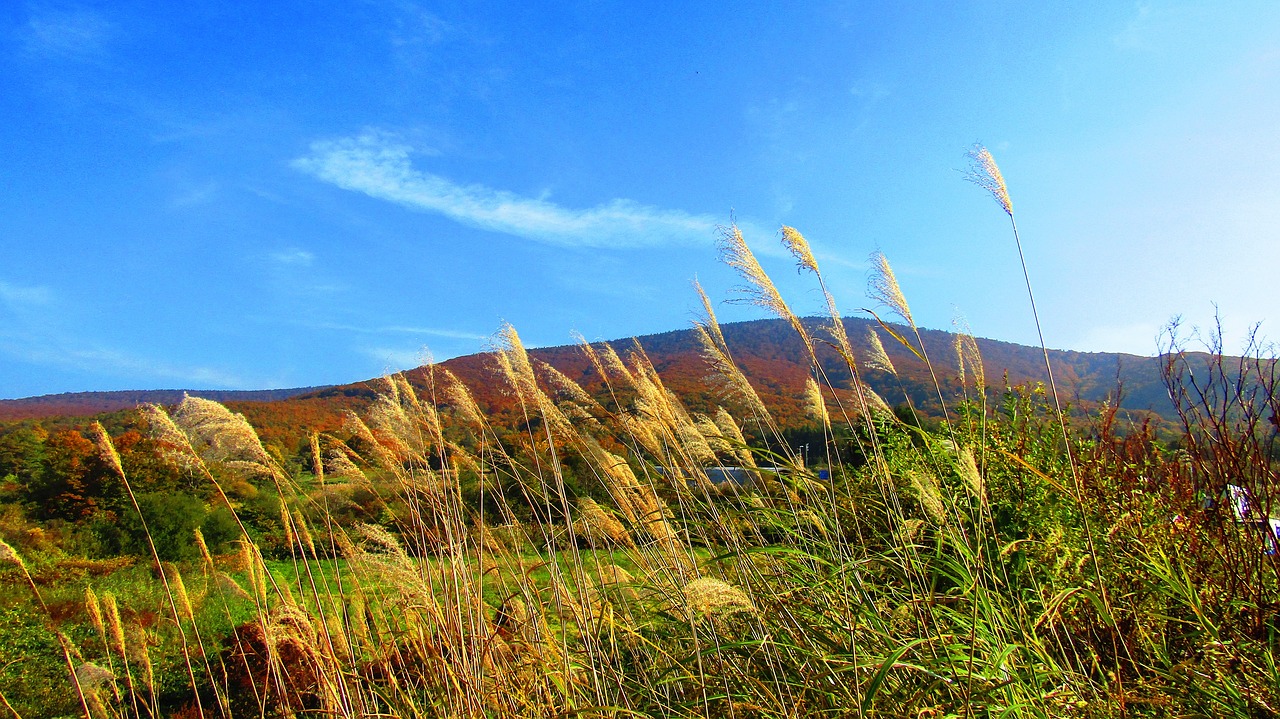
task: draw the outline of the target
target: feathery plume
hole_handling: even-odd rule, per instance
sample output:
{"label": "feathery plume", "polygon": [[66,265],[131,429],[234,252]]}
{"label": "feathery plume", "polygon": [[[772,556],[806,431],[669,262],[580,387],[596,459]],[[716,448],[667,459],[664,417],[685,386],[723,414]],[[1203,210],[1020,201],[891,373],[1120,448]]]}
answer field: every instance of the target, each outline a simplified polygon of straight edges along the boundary
{"label": "feathery plume", "polygon": [[247,600],[252,598],[250,594],[230,575],[219,571],[216,576],[217,587],[222,591],[240,599]]}
{"label": "feathery plume", "polygon": [[822,394],[820,386],[811,376],[806,379],[806,385],[805,392],[808,416],[821,425],[825,425],[829,424],[829,416],[825,400]]}
{"label": "feathery plume", "polygon": [[830,323],[824,326],[828,333],[836,342],[836,346],[845,359],[847,363],[851,364],[855,363],[853,350],[849,340],[845,326],[834,299],[830,292],[824,290],[824,295],[827,306]]}
{"label": "feathery plume", "polygon": [[609,542],[630,547],[633,543],[624,525],[600,506],[597,502],[588,497],[581,497],[578,502],[578,523],[574,526],[589,540],[599,542]]}
{"label": "feathery plume", "polygon": [[970,162],[970,167],[965,175],[965,179],[988,191],[1008,215],[1013,216],[1012,205],[1005,181],[993,157],[987,148],[980,144],[975,144],[966,155]]}
{"label": "feathery plume", "polygon": [[977,466],[973,452],[970,448],[965,447],[960,450],[957,459],[957,466],[959,474],[975,497],[985,497],[985,484]]}
{"label": "feathery plume", "polygon": [[274,461],[265,449],[253,428],[242,414],[232,412],[218,402],[196,397],[186,396],[173,413],[172,420],[188,437],[190,444],[205,461],[230,461],[250,469],[272,475],[278,475]]}
{"label": "feathery plume", "polygon": [[103,685],[115,679],[115,675],[108,669],[90,662],[86,662],[75,668],[75,678],[83,690],[87,693],[94,693]]}
{"label": "feathery plume", "polygon": [[550,364],[540,359],[533,359],[532,363],[535,370],[547,384],[551,393],[557,398],[566,399],[584,404],[588,404],[594,401],[584,389],[562,372]]}
{"label": "feathery plume", "polygon": [[295,509],[292,514],[295,528],[303,543],[315,557],[316,549],[313,536],[309,530],[307,523],[300,510]]}
{"label": "feathery plume", "polygon": [[865,401],[867,408],[871,410],[887,413],[891,413],[892,409],[888,403],[866,383],[859,379],[854,378],[850,380],[851,395],[856,399],[860,398]]}
{"label": "feathery plume", "polygon": [[0,539],[0,563],[10,563],[22,567],[26,567],[21,557],[14,548],[2,539]]}
{"label": "feathery plume", "polygon": [[942,526],[946,521],[946,510],[940,490],[936,484],[933,477],[922,471],[909,471],[908,477],[917,495],[917,499],[925,511],[934,522]]}
{"label": "feathery plume", "polygon": [[723,335],[721,327],[718,321],[711,301],[699,282],[695,279],[693,284],[704,308],[705,320],[694,323],[706,331],[724,351],[728,355],[727,343]]}
{"label": "feathery plume", "polygon": [[539,393],[532,367],[525,348],[515,328],[510,323],[504,323],[494,338],[495,357],[504,376],[520,397],[532,402],[538,397]]}
{"label": "feathery plume", "polygon": [[354,453],[343,443],[334,440],[323,452],[323,460],[324,472],[330,479],[351,480],[358,480],[364,478],[364,474],[352,459]]}
{"label": "feathery plume", "polygon": [[908,325],[914,329],[915,324],[908,305],[893,271],[887,259],[883,253],[878,250],[871,255],[870,259],[872,266],[871,274],[868,280],[868,296],[891,309],[897,315]]}
{"label": "feathery plume", "polygon": [[888,355],[878,333],[872,328],[867,329],[867,338],[869,349],[869,354],[865,364],[868,368],[886,372],[897,377],[896,369]]}
{"label": "feathery plume", "polygon": [[279,517],[284,534],[286,545],[290,546],[291,553],[296,542],[296,539],[292,522],[292,518],[286,505],[282,501],[279,508]]}
{"label": "feathery plume", "polygon": [[790,323],[812,353],[812,344],[807,331],[786,303],[772,281],[765,272],[750,249],[737,226],[720,227],[720,239],[718,244],[722,261],[737,271],[747,284],[739,289],[745,296],[747,302],[763,307]]}
{"label": "feathery plume", "polygon": [[626,380],[630,385],[634,385],[635,379],[631,372],[621,358],[611,343],[603,343],[601,351],[601,359],[605,366],[613,376]]}
{"label": "feathery plume", "polygon": [[360,444],[373,454],[374,459],[383,469],[396,470],[400,468],[400,464],[392,452],[381,442],[375,436],[369,426],[351,410],[344,410],[343,429],[360,440]]}
{"label": "feathery plume", "polygon": [[979,347],[966,321],[960,315],[953,319],[953,325],[955,329],[954,348],[956,353],[959,370],[959,377],[962,384],[965,382],[967,375],[971,374],[974,380],[975,386],[981,389],[986,387],[985,371]]}
{"label": "feathery plume", "polygon": [[723,345],[717,344],[711,331],[698,322],[694,327],[696,336],[702,348],[701,354],[711,369],[725,396],[737,399],[756,417],[762,419],[769,417],[769,413],[761,398],[744,374],[733,361]]}
{"label": "feathery plume", "polygon": [[312,472],[315,477],[317,482],[323,484],[325,480],[325,470],[318,433],[313,432],[309,438],[310,456],[312,468]]}
{"label": "feathery plume", "polygon": [[150,435],[158,444],[161,457],[183,471],[194,471],[200,467],[201,461],[190,440],[164,408],[156,404],[151,403],[141,405],[139,409],[146,420]]}
{"label": "feathery plume", "polygon": [[630,582],[634,581],[634,576],[625,569],[615,564],[605,564],[599,567],[598,576],[599,585],[610,585]]}
{"label": "feathery plume", "polygon": [[125,476],[120,457],[110,437],[100,422],[94,421],[90,426],[90,433],[102,459],[120,478]]}
{"label": "feathery plume", "polygon": [[181,574],[177,566],[173,563],[165,562],[162,567],[169,580],[174,596],[176,604],[189,621],[194,622],[194,609]]}
{"label": "feathery plume", "polygon": [[200,527],[194,528],[194,536],[195,542],[200,554],[205,567],[209,571],[214,571],[214,562],[210,551],[208,547]]}
{"label": "feathery plume", "polygon": [[784,245],[796,259],[798,264],[797,271],[807,269],[816,275],[820,275],[818,265],[806,240],[800,232],[791,226],[783,226],[781,230],[783,237],[782,241]]}
{"label": "feathery plume", "polygon": [[748,595],[741,589],[713,577],[703,577],[689,582],[683,588],[686,608],[695,614],[709,617],[716,614],[725,614],[743,611],[754,612],[755,608]]}
{"label": "feathery plume", "polygon": [[112,593],[105,593],[102,597],[102,605],[105,612],[106,626],[112,646],[121,657],[126,657],[126,643],[123,625],[116,599]]}
{"label": "feathery plume", "polygon": [[92,625],[105,639],[106,631],[100,603],[95,593],[93,592],[92,587],[86,587],[85,594],[86,611],[90,619]]}
{"label": "feathery plume", "polygon": [[448,369],[442,368],[438,370],[443,379],[443,395],[446,401],[463,420],[478,427],[483,427],[485,423],[484,415],[475,400],[470,390]]}

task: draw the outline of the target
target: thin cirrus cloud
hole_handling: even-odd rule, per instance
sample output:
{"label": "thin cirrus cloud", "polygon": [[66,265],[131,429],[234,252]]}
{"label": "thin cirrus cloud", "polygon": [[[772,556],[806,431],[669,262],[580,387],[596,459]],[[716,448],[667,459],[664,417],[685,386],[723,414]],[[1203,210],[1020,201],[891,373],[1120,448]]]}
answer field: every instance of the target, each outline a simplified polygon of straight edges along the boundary
{"label": "thin cirrus cloud", "polygon": [[89,60],[105,54],[108,43],[115,31],[115,26],[99,14],[81,9],[72,11],[58,11],[36,14],[31,17],[21,34],[23,48],[28,56],[56,60]]}
{"label": "thin cirrus cloud", "polygon": [[399,325],[379,326],[362,326],[332,323],[310,325],[316,329],[341,331],[365,334],[402,334],[432,336],[450,339],[473,340],[487,340],[491,336],[472,332],[440,328],[419,327]]}
{"label": "thin cirrus cloud", "polygon": [[421,211],[439,214],[466,225],[559,246],[630,248],[663,245],[708,245],[713,241],[717,222],[713,217],[653,207],[621,198],[586,209],[566,208],[550,202],[476,184],[465,185],[413,168],[410,147],[383,138],[372,132],[360,136],[312,143],[309,154],[294,161],[292,166],[332,185]]}
{"label": "thin cirrus cloud", "polygon": [[38,305],[46,305],[50,303],[53,295],[47,287],[39,286],[25,286],[12,284],[4,281],[0,281],[0,303],[12,307]]}
{"label": "thin cirrus cloud", "polygon": [[304,250],[296,249],[289,249],[271,253],[269,256],[275,262],[283,265],[304,266],[309,266],[314,263],[315,257],[313,253]]}

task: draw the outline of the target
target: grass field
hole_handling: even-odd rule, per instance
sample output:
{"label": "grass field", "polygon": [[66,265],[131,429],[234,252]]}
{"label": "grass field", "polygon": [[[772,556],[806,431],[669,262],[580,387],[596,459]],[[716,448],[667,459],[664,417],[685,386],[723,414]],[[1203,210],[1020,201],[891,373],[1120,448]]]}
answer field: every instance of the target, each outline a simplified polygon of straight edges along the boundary
{"label": "grass field", "polygon": [[[434,366],[421,387],[392,375],[367,413],[349,416],[341,432],[313,435],[308,471],[289,470],[261,444],[246,420],[213,402],[189,398],[173,411],[145,408],[163,459],[204,484],[211,503],[231,510],[232,551],[214,556],[198,534],[199,560],[163,563],[158,533],[130,560],[80,558],[6,542],[0,612],[0,689],[13,716],[204,717],[292,716],[411,717],[721,716],[726,717],[1255,717],[1280,715],[1280,672],[1275,663],[1279,564],[1266,539],[1231,511],[1231,486],[1244,489],[1264,515],[1278,494],[1275,362],[1261,350],[1229,363],[1219,349],[1194,371],[1177,345],[1166,356],[1166,382],[1183,420],[1183,435],[1169,446],[1145,426],[1120,426],[1106,409],[1088,424],[1071,423],[1053,384],[992,387],[973,338],[961,334],[953,358],[928,357],[888,261],[879,256],[869,294],[900,322],[873,334],[871,356],[857,356],[803,236],[784,227],[784,243],[827,298],[832,318],[819,334],[796,319],[734,227],[722,238],[725,260],[742,274],[749,298],[791,323],[810,354],[810,428],[826,439],[805,457],[792,445],[734,361],[708,298],[697,328],[720,407],[711,414],[692,414],[666,386],[642,350],[583,343],[582,349],[607,391],[595,397],[550,366],[531,363],[514,328],[502,330],[493,363],[525,420],[517,427],[494,427],[463,384]],[[863,383],[864,372],[895,373],[881,342],[900,342],[929,364],[942,416],[922,419],[908,399],[892,407]],[[97,424],[91,436],[139,515],[145,515],[111,437]],[[250,500],[268,492],[279,499],[277,533],[265,536],[249,515]],[[982,181],[1012,219],[1012,207],[993,160],[976,154]],[[742,466],[751,482],[715,484],[708,468]]]}

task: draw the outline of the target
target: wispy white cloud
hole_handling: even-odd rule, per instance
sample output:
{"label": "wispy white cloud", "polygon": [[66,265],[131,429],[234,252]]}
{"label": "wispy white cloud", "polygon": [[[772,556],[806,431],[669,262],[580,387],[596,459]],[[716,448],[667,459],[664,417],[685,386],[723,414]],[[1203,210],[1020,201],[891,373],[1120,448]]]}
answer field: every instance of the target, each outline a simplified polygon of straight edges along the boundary
{"label": "wispy white cloud", "polygon": [[310,252],[295,248],[286,250],[279,251],[270,254],[270,259],[277,263],[285,265],[302,266],[309,266],[313,264],[316,256]]}
{"label": "wispy white cloud", "polygon": [[395,371],[415,368],[430,361],[430,353],[424,349],[408,350],[397,348],[374,347],[362,349],[365,354],[386,364],[388,370]]}
{"label": "wispy white cloud", "polygon": [[184,388],[201,389],[239,389],[278,386],[269,381],[252,381],[240,375],[209,366],[186,366],[140,356],[108,347],[77,343],[66,337],[0,332],[0,353],[27,363],[41,366],[66,368],[101,376],[115,374],[122,374],[139,378],[149,382],[161,379],[179,384]]}
{"label": "wispy white cloud", "polygon": [[294,167],[339,187],[422,211],[439,214],[464,224],[560,246],[618,248],[663,245],[710,245],[715,237],[716,218],[654,207],[621,198],[587,209],[566,208],[541,198],[533,198],[476,184],[460,185],[446,178],[415,169],[411,161],[412,148],[372,131],[356,137],[313,143],[310,154],[294,161]]}
{"label": "wispy white cloud", "polygon": [[46,305],[50,303],[53,297],[52,293],[48,288],[41,286],[22,286],[0,281],[0,301],[11,307],[18,306]]}
{"label": "wispy white cloud", "polygon": [[[96,377],[117,376],[133,377],[146,382],[166,381],[185,388],[217,388],[240,389],[279,386],[266,377],[251,378],[208,365],[188,365],[121,350],[64,328],[59,320],[67,314],[68,302],[49,288],[41,286],[26,286],[0,281],[0,355],[37,367],[71,369]],[[8,391],[0,378],[0,396]]]}
{"label": "wispy white cloud", "polygon": [[108,43],[115,33],[116,27],[101,15],[87,9],[78,9],[70,11],[35,12],[21,32],[21,40],[24,50],[29,56],[45,59],[72,60],[90,60],[101,56],[106,52]]}
{"label": "wispy white cloud", "polygon": [[184,188],[170,199],[170,207],[174,209],[184,209],[206,205],[216,199],[220,189],[218,183],[211,181],[196,186]]}
{"label": "wispy white cloud", "polygon": [[441,337],[451,339],[474,340],[488,340],[491,335],[441,328],[418,327],[401,325],[379,326],[361,326],[332,323],[313,324],[316,329],[323,329],[350,332],[364,334],[404,334]]}
{"label": "wispy white cloud", "polygon": [[397,47],[420,45],[437,45],[458,32],[455,25],[446,21],[438,15],[413,2],[396,2],[391,35],[391,43]]}

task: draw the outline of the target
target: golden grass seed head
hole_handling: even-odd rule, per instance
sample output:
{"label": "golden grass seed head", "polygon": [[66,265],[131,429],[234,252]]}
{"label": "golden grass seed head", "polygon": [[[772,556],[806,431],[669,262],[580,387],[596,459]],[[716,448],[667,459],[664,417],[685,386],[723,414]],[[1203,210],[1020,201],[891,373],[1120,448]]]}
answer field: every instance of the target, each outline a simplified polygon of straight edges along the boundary
{"label": "golden grass seed head", "polygon": [[399,538],[384,527],[380,525],[365,523],[358,523],[355,530],[365,541],[365,546],[378,553],[390,555],[408,561],[408,557]]}
{"label": "golden grass seed head", "polygon": [[854,363],[854,353],[848,337],[846,327],[837,307],[833,296],[830,292],[824,291],[824,295],[827,307],[830,322],[824,325],[824,329],[835,341],[836,346],[849,363]]}
{"label": "golden grass seed head", "polygon": [[936,524],[941,525],[947,522],[946,509],[941,492],[932,476],[922,471],[909,471],[908,477],[915,492],[919,503],[926,513]]}
{"label": "golden grass seed head", "polygon": [[878,250],[871,255],[872,270],[868,282],[868,296],[887,307],[902,319],[909,327],[916,328],[909,306],[886,256]]}
{"label": "golden grass seed head", "polygon": [[603,343],[600,352],[600,357],[604,365],[610,374],[616,378],[625,380],[628,385],[634,385],[635,379],[632,375],[630,370],[622,360],[617,351],[611,343]]}
{"label": "golden grass seed head", "polygon": [[718,244],[722,261],[737,271],[747,284],[738,290],[744,295],[747,302],[763,307],[788,322],[801,338],[811,355],[814,351],[809,333],[789,307],[750,249],[737,226],[720,227],[720,240]]}
{"label": "golden grass seed head", "polygon": [[194,622],[194,609],[182,576],[177,566],[173,563],[165,562],[162,566],[174,595],[175,602],[178,608],[187,619]]}
{"label": "golden grass seed head", "polygon": [[577,516],[578,522],[577,526],[580,532],[585,534],[587,539],[614,543],[625,546],[631,546],[633,542],[624,525],[592,499],[588,497],[582,497],[578,499]]}
{"label": "golden grass seed head", "polygon": [[792,314],[781,296],[747,244],[739,228],[734,225],[720,228],[720,237],[718,245],[722,261],[738,272],[747,284],[740,289],[752,304],[756,304],[786,318]]}
{"label": "golden grass seed head", "polygon": [[301,514],[300,510],[294,509],[293,514],[294,526],[304,545],[314,556],[316,553],[316,549],[313,537],[304,516]]}
{"label": "golden grass seed head", "polygon": [[807,377],[805,389],[806,408],[808,417],[823,426],[829,425],[829,416],[825,401],[820,386],[812,377]]}
{"label": "golden grass seed head", "polygon": [[702,348],[702,356],[709,366],[721,390],[726,396],[737,400],[753,415],[762,421],[771,416],[759,395],[741,370],[733,361],[725,349],[716,343],[711,333],[701,325],[695,325],[695,334]]}
{"label": "golden grass seed head", "polygon": [[600,585],[609,585],[622,584],[634,581],[634,576],[624,568],[614,564],[605,564],[600,566],[598,573],[598,581]]}
{"label": "golden grass seed head", "polygon": [[242,600],[248,600],[252,599],[251,594],[247,591],[229,574],[219,571],[216,575],[216,587],[221,591]]}
{"label": "golden grass seed head", "polygon": [[325,470],[319,437],[318,433],[313,432],[309,437],[310,456],[312,472],[315,477],[317,482],[323,484],[325,480]]}
{"label": "golden grass seed head", "polygon": [[584,406],[595,407],[599,404],[581,386],[558,369],[542,360],[534,360],[534,367],[541,376],[554,397],[575,402]]}
{"label": "golden grass seed head", "polygon": [[482,427],[486,425],[485,415],[475,400],[469,388],[464,384],[448,369],[440,368],[439,371],[444,380],[442,394],[445,400],[463,420],[477,427]]}
{"label": "golden grass seed head", "polygon": [[107,632],[113,647],[121,657],[126,656],[126,643],[124,629],[117,601],[114,595],[110,593],[104,593],[101,600],[105,616]]}
{"label": "golden grass seed head", "polygon": [[373,454],[373,458],[377,465],[384,469],[393,470],[399,468],[399,464],[392,453],[376,438],[368,424],[351,410],[344,410],[343,415],[343,430],[360,440],[360,444]]}
{"label": "golden grass seed head", "polygon": [[149,651],[145,630],[139,629],[140,636],[138,641],[133,644],[137,653],[137,657],[143,668],[143,672],[144,684],[147,688],[149,693],[154,697],[156,693],[155,671]]}
{"label": "golden grass seed head", "polygon": [[89,428],[92,439],[97,448],[102,459],[118,476],[123,478],[125,475],[119,454],[110,437],[100,422],[94,421]]}
{"label": "golden grass seed head", "polygon": [[859,379],[851,380],[852,390],[855,397],[866,403],[866,408],[872,411],[891,414],[892,410],[888,402],[877,393],[866,383]]}
{"label": "golden grass seed head", "polygon": [[200,527],[196,527],[193,532],[196,545],[206,570],[210,571],[214,571],[214,561]]}
{"label": "golden grass seed head", "polygon": [[363,480],[365,476],[358,466],[352,459],[354,452],[348,448],[343,442],[332,441],[323,453],[323,470],[326,476],[333,480]]}
{"label": "golden grass seed head", "polygon": [[164,408],[156,404],[149,403],[141,405],[139,409],[146,421],[150,436],[157,441],[160,448],[160,455],[164,460],[185,471],[192,471],[198,469],[202,462],[191,443],[190,439],[178,426]]}
{"label": "golden grass seed head", "polygon": [[282,502],[279,508],[280,515],[279,518],[285,537],[285,543],[292,548],[296,543],[296,538],[291,515],[286,505]]}
{"label": "golden grass seed head", "polygon": [[103,686],[115,679],[115,674],[108,669],[91,662],[87,662],[75,667],[75,679],[83,691],[87,694],[95,693]]}
{"label": "golden grass seed head", "polygon": [[979,470],[972,450],[968,447],[962,447],[959,452],[957,458],[958,473],[974,496],[980,498],[985,497],[985,482]]}
{"label": "golden grass seed head", "polygon": [[920,532],[924,525],[924,521],[917,518],[908,518],[903,521],[896,534],[898,539],[901,544],[906,545],[914,544]]}
{"label": "golden grass seed head", "polygon": [[254,429],[242,414],[232,412],[218,402],[187,395],[172,414],[173,421],[191,440],[192,447],[204,447],[200,453],[205,459],[220,460],[236,460],[249,463],[270,474],[278,474],[274,468],[274,461],[264,448]]}
{"label": "golden grass seed head", "polygon": [[86,611],[93,627],[105,638],[106,632],[101,605],[91,586],[86,586],[85,593],[85,601]]}
{"label": "golden grass seed head", "polygon": [[798,230],[789,226],[782,226],[781,231],[783,237],[782,241],[784,245],[796,259],[800,270],[807,269],[817,275],[821,274],[808,242]]}
{"label": "golden grass seed head", "polygon": [[3,539],[0,539],[0,563],[4,563],[13,564],[20,567],[25,568],[25,564],[17,551]]}
{"label": "golden grass seed head", "polygon": [[874,329],[867,328],[867,340],[869,352],[866,364],[868,368],[886,372],[897,377],[896,368],[887,353],[878,332]]}
{"label": "golden grass seed head", "polygon": [[988,191],[1006,213],[1012,217],[1013,213],[1011,201],[1005,181],[990,151],[984,146],[976,143],[971,150],[965,154],[971,164],[965,176],[967,180]]}
{"label": "golden grass seed head", "polygon": [[981,389],[986,387],[985,371],[979,345],[963,315],[957,314],[953,319],[954,335],[953,348],[956,354],[960,381],[964,383],[968,374],[973,377],[975,386]]}
{"label": "golden grass seed head", "polygon": [[749,596],[743,590],[714,577],[702,577],[691,581],[682,588],[686,608],[694,614],[706,617],[719,614],[727,614],[742,611],[755,613],[755,607]]}

